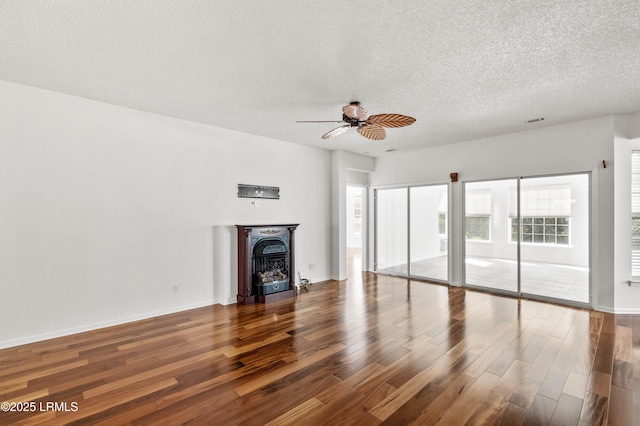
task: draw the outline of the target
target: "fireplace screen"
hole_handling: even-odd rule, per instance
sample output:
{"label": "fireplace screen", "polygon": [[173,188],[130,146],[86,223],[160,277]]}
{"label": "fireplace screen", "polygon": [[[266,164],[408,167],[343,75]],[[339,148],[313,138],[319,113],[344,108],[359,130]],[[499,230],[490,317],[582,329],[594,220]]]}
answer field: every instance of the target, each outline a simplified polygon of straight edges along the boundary
{"label": "fireplace screen", "polygon": [[253,242],[252,258],[253,280],[255,286],[258,294],[266,294],[279,291],[288,290],[289,286],[289,244],[288,237],[284,236],[268,237],[256,238]]}

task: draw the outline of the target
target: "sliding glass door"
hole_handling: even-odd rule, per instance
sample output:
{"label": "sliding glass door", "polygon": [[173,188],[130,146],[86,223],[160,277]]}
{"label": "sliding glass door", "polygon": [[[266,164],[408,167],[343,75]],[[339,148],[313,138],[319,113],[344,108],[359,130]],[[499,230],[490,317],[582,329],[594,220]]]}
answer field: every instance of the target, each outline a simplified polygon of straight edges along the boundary
{"label": "sliding glass door", "polygon": [[392,189],[376,190],[376,271],[397,275],[406,275],[408,271],[407,261],[408,255],[408,188],[396,188]]}
{"label": "sliding glass door", "polygon": [[585,304],[590,304],[590,216],[590,176],[586,174],[565,175],[465,183],[465,285],[518,294]]}
{"label": "sliding glass door", "polygon": [[470,286],[484,287],[494,290],[512,292],[518,292],[518,251],[517,244],[510,243],[511,228],[509,214],[509,194],[517,187],[517,180],[513,179],[502,180],[484,181],[465,184],[465,272],[466,284]]}
{"label": "sliding glass door", "polygon": [[433,185],[376,190],[376,271],[388,274],[416,277],[438,281],[448,281],[448,185]]}
{"label": "sliding glass door", "polygon": [[433,186],[410,187],[410,264],[409,275],[417,277],[442,281],[448,281],[448,203],[447,188],[446,184]]}
{"label": "sliding glass door", "polygon": [[[540,296],[584,303],[589,303],[589,174],[580,174],[537,178],[523,178],[520,185],[521,259],[521,292]],[[514,230],[517,224],[516,213],[511,215]]]}
{"label": "sliding glass door", "polygon": [[[464,203],[462,210],[464,233],[464,265],[457,264],[463,271],[465,286],[481,288],[499,292],[553,300],[561,300],[580,305],[590,305],[590,174],[581,174],[491,180],[463,183]],[[431,185],[376,190],[376,244],[375,271],[384,273],[444,282],[449,282],[449,206],[448,185]]]}

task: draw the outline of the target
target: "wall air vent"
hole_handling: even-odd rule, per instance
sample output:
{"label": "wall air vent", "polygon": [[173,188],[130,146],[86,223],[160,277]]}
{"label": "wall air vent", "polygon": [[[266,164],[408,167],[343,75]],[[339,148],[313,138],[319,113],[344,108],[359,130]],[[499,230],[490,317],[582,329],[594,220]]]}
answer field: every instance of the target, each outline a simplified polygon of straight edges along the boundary
{"label": "wall air vent", "polygon": [[540,118],[531,119],[531,120],[524,121],[524,124],[531,124],[538,123],[544,121],[545,121],[545,119],[544,117],[540,117]]}

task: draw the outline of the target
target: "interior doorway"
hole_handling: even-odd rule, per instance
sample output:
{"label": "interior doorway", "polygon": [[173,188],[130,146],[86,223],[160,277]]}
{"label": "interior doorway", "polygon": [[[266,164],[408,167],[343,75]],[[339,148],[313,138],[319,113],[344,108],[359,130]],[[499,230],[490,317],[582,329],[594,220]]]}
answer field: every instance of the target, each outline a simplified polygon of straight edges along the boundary
{"label": "interior doorway", "polygon": [[365,186],[347,185],[346,220],[347,272],[349,279],[360,277],[363,270],[364,261],[365,227],[364,213],[365,197]]}

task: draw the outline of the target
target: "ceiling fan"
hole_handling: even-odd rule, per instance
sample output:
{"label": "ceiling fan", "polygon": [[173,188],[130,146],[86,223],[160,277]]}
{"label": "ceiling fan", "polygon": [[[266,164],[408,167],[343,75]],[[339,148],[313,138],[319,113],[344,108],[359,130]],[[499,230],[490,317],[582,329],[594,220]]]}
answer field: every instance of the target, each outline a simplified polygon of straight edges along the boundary
{"label": "ceiling fan", "polygon": [[344,133],[351,128],[355,127],[358,133],[366,138],[374,140],[381,140],[385,139],[386,135],[385,127],[392,128],[403,127],[413,124],[416,120],[415,118],[398,114],[382,114],[370,115],[365,109],[361,107],[359,102],[354,101],[342,108],[343,116],[341,121],[296,121],[299,123],[321,123],[325,122],[330,123],[346,123],[326,133],[321,138],[328,139]]}

